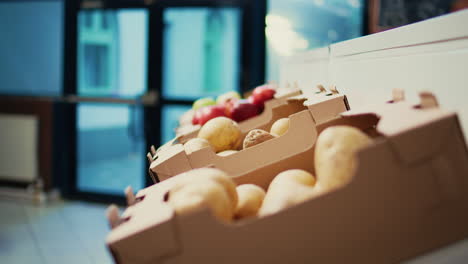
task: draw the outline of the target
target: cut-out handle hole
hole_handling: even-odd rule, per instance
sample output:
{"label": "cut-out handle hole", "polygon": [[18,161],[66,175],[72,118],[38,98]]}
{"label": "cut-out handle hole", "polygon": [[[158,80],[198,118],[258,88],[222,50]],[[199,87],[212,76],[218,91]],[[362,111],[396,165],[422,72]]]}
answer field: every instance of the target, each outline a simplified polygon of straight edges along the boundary
{"label": "cut-out handle hole", "polygon": [[141,195],[143,196],[139,196],[135,198],[135,202],[137,203],[143,201],[145,199],[145,195]]}
{"label": "cut-out handle hole", "polygon": [[165,193],[163,197],[163,201],[166,202],[168,202],[170,194],[169,190],[168,192]]}

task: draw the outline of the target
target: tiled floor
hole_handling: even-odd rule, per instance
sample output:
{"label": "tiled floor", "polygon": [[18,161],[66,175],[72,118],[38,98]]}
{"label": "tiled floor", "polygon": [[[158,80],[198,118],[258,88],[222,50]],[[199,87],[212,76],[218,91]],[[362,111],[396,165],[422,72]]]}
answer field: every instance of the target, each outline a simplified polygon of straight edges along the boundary
{"label": "tiled floor", "polygon": [[54,202],[46,206],[36,206],[28,202],[20,202],[2,199],[0,203],[0,263],[5,264],[72,264],[76,263],[85,264],[100,264],[113,263],[111,258],[105,246],[105,238],[109,230],[105,216],[106,206],[80,202]]}
{"label": "tiled floor", "polygon": [[[105,238],[109,231],[105,217],[106,205],[100,205],[82,202],[59,201],[45,206],[35,206],[28,202],[19,202],[0,198],[0,264],[105,264],[113,262],[105,246]],[[468,264],[468,238],[452,245],[404,263],[406,264]]]}

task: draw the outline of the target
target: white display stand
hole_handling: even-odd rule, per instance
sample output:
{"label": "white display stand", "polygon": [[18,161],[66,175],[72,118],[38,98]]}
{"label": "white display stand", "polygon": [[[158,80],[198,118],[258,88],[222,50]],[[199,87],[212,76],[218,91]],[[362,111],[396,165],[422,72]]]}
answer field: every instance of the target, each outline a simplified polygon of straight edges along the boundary
{"label": "white display stand", "polygon": [[437,97],[441,106],[445,109],[456,111],[459,115],[463,130],[468,141],[468,75],[468,10],[466,10],[379,33],[339,43],[323,48],[296,55],[283,63],[281,67],[280,84],[297,82],[301,86],[314,86],[320,83],[326,85],[336,85],[338,90],[346,94],[349,100],[351,108],[356,108],[360,105],[389,100],[392,88],[403,88],[406,92],[407,100],[416,102],[417,92],[423,90],[432,91]]}
{"label": "white display stand", "polygon": [[[327,47],[296,55],[284,61],[281,66],[280,86],[297,82],[300,87],[314,87],[318,84],[328,85],[336,85],[338,90],[347,95],[351,108],[355,109],[362,105],[389,100],[393,88],[400,88],[405,90],[407,100],[417,102],[417,91],[428,90],[435,94],[444,109],[456,111],[468,142],[468,10],[466,10],[379,33],[331,45]],[[468,238],[453,245],[435,251],[427,255],[405,262],[409,264],[457,264],[468,263]]]}

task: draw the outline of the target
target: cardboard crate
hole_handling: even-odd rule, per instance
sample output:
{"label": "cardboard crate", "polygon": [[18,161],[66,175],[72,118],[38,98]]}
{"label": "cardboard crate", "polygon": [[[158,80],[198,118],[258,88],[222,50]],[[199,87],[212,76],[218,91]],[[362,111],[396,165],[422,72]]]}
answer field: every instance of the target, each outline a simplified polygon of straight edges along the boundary
{"label": "cardboard crate", "polygon": [[[282,93],[276,92],[275,97],[265,102],[264,109],[260,114],[256,116],[243,121],[239,122],[240,128],[246,130],[256,126],[256,125],[265,123],[271,121],[272,109],[277,106],[286,103],[288,98],[302,94],[302,92],[297,85],[294,86],[296,87]],[[176,138],[180,141],[184,142],[192,138],[197,136],[198,132],[201,127],[200,125],[193,125],[189,124],[191,125],[179,126],[176,130]],[[318,87],[323,88],[321,85]],[[186,119],[186,117],[180,117]],[[276,89],[277,91],[280,89]]]}
{"label": "cardboard crate", "polygon": [[[184,151],[183,143],[187,141],[187,138],[179,138],[180,142],[172,145],[157,153],[150,165],[150,174],[155,182],[161,181],[191,169],[210,166],[223,170],[235,178],[237,183],[243,183],[251,174],[255,174],[258,167],[275,173],[286,167],[295,167],[298,159],[296,155],[303,156],[312,151],[315,138],[308,136],[314,128],[314,124],[326,121],[349,109],[346,98],[335,90],[329,92],[324,90],[316,92],[308,91],[294,97],[290,97],[283,103],[273,108],[268,118],[259,123],[250,122],[241,127],[242,138],[252,129],[257,128],[269,131],[272,124],[277,120],[284,117],[290,117],[290,127],[287,133],[280,137],[269,140],[262,144],[248,148],[227,156],[219,156],[210,148],[204,148],[189,154]],[[267,188],[268,181],[261,184],[261,186]]]}
{"label": "cardboard crate", "polygon": [[[116,263],[337,263],[398,263],[456,241],[468,237],[468,152],[456,113],[439,109],[432,95],[422,93],[422,105],[415,106],[403,101],[397,96],[389,103],[344,113],[339,117],[308,129],[304,126],[308,137],[314,138],[325,128],[332,125],[350,125],[372,133],[376,138],[373,144],[361,150],[357,155],[359,164],[352,181],[341,188],[266,217],[230,223],[222,223],[215,219],[207,209],[183,216],[175,215],[172,209],[163,201],[165,193],[170,189],[176,177],[140,191],[137,195],[138,202],[125,211],[123,217],[114,222],[115,227],[106,239]],[[250,182],[260,184],[271,178],[259,167],[256,173],[250,174]],[[312,156],[297,163],[306,167],[313,163]],[[297,113],[294,120],[302,120],[303,113]]]}
{"label": "cardboard crate", "polygon": [[[287,104],[287,99],[293,97],[298,96],[302,94],[302,90],[296,88],[292,90],[277,96],[274,98],[265,102],[265,106],[263,112],[257,116],[250,118],[238,123],[242,131],[248,131],[255,128],[266,125],[271,123],[273,118],[273,109],[281,106]],[[152,163],[160,154],[169,149],[174,145],[181,143],[182,144],[195,137],[196,137],[201,127],[200,125],[196,125],[186,128],[178,128],[175,130],[179,130],[175,138],[164,144],[160,146],[157,150],[151,145],[151,153],[148,153],[147,155],[149,163]],[[150,170],[150,175],[156,183],[159,180],[153,176]],[[293,108],[289,111],[298,111]],[[323,86],[319,85],[318,88],[323,88]],[[292,114],[290,113],[283,113],[286,114]],[[323,90],[320,91],[324,92]]]}

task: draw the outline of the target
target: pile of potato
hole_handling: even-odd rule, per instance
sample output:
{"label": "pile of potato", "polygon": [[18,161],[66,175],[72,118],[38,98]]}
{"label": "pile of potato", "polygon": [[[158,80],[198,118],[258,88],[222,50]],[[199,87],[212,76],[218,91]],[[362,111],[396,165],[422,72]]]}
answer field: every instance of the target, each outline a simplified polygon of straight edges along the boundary
{"label": "pile of potato", "polygon": [[204,148],[209,147],[220,156],[226,156],[235,153],[241,149],[245,149],[282,135],[289,129],[289,118],[283,118],[276,121],[272,126],[270,132],[259,129],[252,129],[244,138],[238,124],[234,121],[225,117],[218,117],[209,121],[202,126],[196,138],[189,139],[184,145],[184,148],[187,154],[193,153],[195,151]]}
{"label": "pile of potato", "polygon": [[[245,184],[237,186],[231,178],[221,170],[212,168],[198,168],[182,174],[184,180],[179,181],[167,194],[166,200],[175,210],[179,214],[188,213],[203,207],[208,207],[216,217],[224,221],[229,221],[255,217],[261,217],[276,213],[289,207],[318,196],[342,186],[350,181],[356,169],[356,159],[355,155],[358,150],[371,144],[372,139],[358,129],[350,126],[332,126],[321,132],[316,141],[314,162],[315,168],[315,176],[310,172],[297,169],[286,170],[278,174],[269,185],[267,192],[260,187],[253,184]],[[239,143],[240,131],[235,123],[231,120],[218,119],[219,121],[213,119],[208,122],[206,127],[200,131],[199,138],[203,139],[200,144],[208,144],[217,152],[228,151],[236,148]],[[289,124],[288,120],[282,120],[280,125],[267,134],[273,137],[284,134]],[[265,138],[270,138],[254,130],[253,135],[260,138],[258,142],[263,142]],[[185,143],[186,150],[196,148],[194,141]],[[252,143],[247,135],[243,143],[244,147],[250,147]],[[214,127],[217,123],[208,124],[211,122],[222,122],[223,128]]]}

